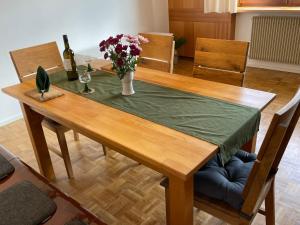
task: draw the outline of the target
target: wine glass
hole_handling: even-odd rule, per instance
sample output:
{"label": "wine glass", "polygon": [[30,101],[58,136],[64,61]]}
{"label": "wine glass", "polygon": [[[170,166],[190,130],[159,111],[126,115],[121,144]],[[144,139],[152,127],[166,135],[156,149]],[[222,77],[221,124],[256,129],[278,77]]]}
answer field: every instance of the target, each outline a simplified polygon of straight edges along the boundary
{"label": "wine glass", "polygon": [[80,93],[85,94],[91,94],[95,92],[95,89],[91,88],[89,88],[88,84],[91,80],[91,76],[90,72],[86,71],[85,71],[79,74],[79,81],[84,84],[84,89],[80,91]]}

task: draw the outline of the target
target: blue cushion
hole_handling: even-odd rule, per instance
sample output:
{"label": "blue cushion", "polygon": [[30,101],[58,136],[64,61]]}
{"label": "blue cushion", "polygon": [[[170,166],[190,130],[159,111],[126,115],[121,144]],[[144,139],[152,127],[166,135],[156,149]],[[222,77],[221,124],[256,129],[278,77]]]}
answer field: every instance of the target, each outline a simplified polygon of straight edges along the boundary
{"label": "blue cushion", "polygon": [[196,195],[204,195],[211,198],[223,201],[227,203],[234,208],[238,210],[241,209],[244,199],[243,201],[242,193],[255,160],[256,160],[256,155],[245,152],[246,151],[239,150],[235,156],[223,167],[219,160],[217,155],[212,159],[203,167],[196,173],[194,178],[195,192]]}

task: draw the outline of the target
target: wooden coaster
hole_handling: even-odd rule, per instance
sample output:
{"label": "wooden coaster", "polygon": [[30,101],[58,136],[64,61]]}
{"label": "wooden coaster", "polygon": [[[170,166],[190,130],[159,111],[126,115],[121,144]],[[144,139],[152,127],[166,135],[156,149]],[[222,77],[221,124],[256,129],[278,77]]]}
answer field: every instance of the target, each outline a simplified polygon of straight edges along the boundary
{"label": "wooden coaster", "polygon": [[50,88],[49,92],[44,93],[43,99],[42,97],[41,99],[41,93],[40,93],[35,89],[29,91],[24,94],[40,102],[45,102],[50,100],[61,96],[65,94],[55,89]]}

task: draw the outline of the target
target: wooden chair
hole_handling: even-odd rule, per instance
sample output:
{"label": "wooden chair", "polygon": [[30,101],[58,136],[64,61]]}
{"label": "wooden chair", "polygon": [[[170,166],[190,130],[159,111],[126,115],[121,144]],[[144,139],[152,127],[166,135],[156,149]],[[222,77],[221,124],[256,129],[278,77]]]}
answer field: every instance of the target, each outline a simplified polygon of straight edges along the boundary
{"label": "wooden chair", "polygon": [[[231,224],[244,225],[251,224],[257,213],[258,212],[266,216],[266,225],[275,225],[275,210],[274,187],[275,177],[278,170],[278,167],[295,127],[299,119],[300,113],[300,88],[296,95],[288,104],[275,114],[273,118],[256,159],[253,163],[253,168],[250,167],[250,172],[242,193],[243,201],[241,209],[237,210],[226,203],[222,201],[212,199],[203,195],[195,195],[194,200],[194,206]],[[166,201],[168,206],[168,186],[165,179],[163,186],[166,186]],[[265,200],[265,210],[261,210],[260,207],[262,204]]]}
{"label": "wooden chair", "polygon": [[193,73],[193,76],[199,78],[233,85],[238,86],[243,86],[249,45],[249,43],[247,42],[228,40],[215,39],[201,38],[197,38],[196,44]]}
{"label": "wooden chair", "polygon": [[142,33],[138,34],[148,39],[149,39],[149,43],[141,44],[141,48],[143,49],[139,58],[139,62],[138,66],[144,67],[152,69],[159,70],[166,72],[173,73],[173,69],[174,51],[175,45],[174,38],[173,34],[167,33]]}
{"label": "wooden chair", "polygon": [[[64,69],[63,64],[56,42],[52,42],[44,44],[17,50],[9,52],[13,62],[20,81],[21,82],[31,79],[35,79],[36,71],[38,66],[42,66],[49,74],[56,71],[63,70]],[[67,172],[69,178],[73,178],[73,171],[70,158],[66,140],[65,133],[70,130],[70,129],[48,118],[45,118],[42,123],[43,126],[47,128],[56,133],[61,152],[58,151],[53,148],[48,148],[52,151],[63,158]],[[77,132],[73,131],[74,133],[74,140],[77,141],[79,140],[79,136]]]}

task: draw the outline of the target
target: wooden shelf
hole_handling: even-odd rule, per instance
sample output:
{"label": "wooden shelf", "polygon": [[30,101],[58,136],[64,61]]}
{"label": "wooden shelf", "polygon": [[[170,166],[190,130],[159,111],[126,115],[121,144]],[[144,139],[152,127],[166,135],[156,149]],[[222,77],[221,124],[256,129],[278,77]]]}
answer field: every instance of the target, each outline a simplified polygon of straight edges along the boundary
{"label": "wooden shelf", "polygon": [[239,13],[256,12],[287,12],[300,13],[300,7],[238,7],[238,8],[237,12]]}

